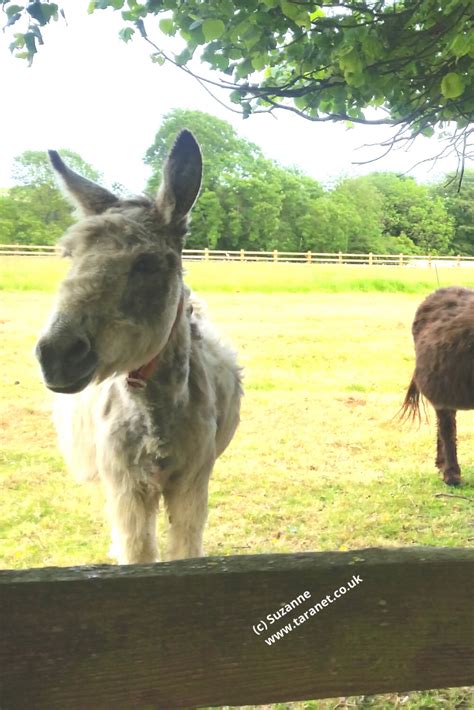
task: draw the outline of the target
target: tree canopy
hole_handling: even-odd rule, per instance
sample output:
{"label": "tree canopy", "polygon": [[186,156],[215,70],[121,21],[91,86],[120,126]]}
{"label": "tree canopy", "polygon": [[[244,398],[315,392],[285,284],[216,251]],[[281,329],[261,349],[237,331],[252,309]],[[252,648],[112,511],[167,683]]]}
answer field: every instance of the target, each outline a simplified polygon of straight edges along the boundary
{"label": "tree canopy", "polygon": [[[473,130],[470,125],[474,111],[474,21],[471,0],[324,0],[203,0],[90,0],[88,12],[109,8],[120,11],[126,25],[120,33],[123,40],[128,42],[136,31],[154,46],[153,59],[159,63],[169,61],[196,75],[189,63],[195,56],[217,72],[216,81],[201,80],[229,90],[231,100],[238,105],[244,117],[256,111],[289,110],[313,121],[340,120],[371,124],[392,124],[401,128],[393,142],[418,134],[432,135],[436,127],[453,120],[457,126],[453,139],[454,148],[465,155],[467,137]],[[2,0],[8,26],[15,31],[11,49],[19,56],[31,60],[42,42],[41,27],[63,12],[60,3],[35,0],[24,7],[13,0]],[[160,47],[160,33],[177,37],[176,52],[167,54]],[[383,115],[374,116],[369,108],[383,108]]]}

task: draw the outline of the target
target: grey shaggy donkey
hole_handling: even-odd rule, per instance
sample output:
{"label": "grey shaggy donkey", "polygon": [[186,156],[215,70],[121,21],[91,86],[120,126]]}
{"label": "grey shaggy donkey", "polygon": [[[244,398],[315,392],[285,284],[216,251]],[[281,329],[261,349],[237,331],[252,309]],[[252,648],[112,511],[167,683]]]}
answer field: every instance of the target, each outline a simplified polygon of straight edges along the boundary
{"label": "grey shaggy donkey", "polygon": [[55,151],[50,151],[51,162],[83,217],[65,235],[59,244],[72,261],[69,273],[61,285],[53,313],[35,348],[46,386],[56,393],[54,415],[60,447],[68,466],[80,480],[100,480],[104,487],[112,528],[113,549],[120,564],[151,563],[159,559],[155,524],[160,500],[164,499],[170,525],[169,560],[203,555],[203,531],[207,516],[209,479],[216,459],[230,443],[238,424],[242,391],[240,373],[233,350],[221,343],[183,282],[181,254],[190,211],[200,190],[202,163],[199,146],[189,131],[180,132],[164,166],[162,182],[156,200],[142,197],[125,201],[70,170]]}

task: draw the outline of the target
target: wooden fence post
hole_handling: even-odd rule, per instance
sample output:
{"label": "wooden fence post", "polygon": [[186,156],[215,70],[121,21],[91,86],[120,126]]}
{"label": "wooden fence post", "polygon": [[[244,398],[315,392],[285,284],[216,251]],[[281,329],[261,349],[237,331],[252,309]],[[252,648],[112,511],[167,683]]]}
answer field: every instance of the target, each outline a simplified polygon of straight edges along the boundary
{"label": "wooden fence post", "polygon": [[204,259],[205,261],[209,261],[209,249],[206,247],[204,250]]}
{"label": "wooden fence post", "polygon": [[369,256],[369,258],[368,262],[369,266],[372,266],[373,264],[373,254],[371,251],[368,256]]}
{"label": "wooden fence post", "polygon": [[432,257],[430,253],[428,256],[428,267],[431,268],[432,266]]}
{"label": "wooden fence post", "polygon": [[338,256],[338,260],[339,264],[343,264],[343,255],[341,251],[339,251]]}
{"label": "wooden fence post", "polygon": [[307,263],[311,263],[312,261],[312,255],[311,251],[308,251],[307,254]]}
{"label": "wooden fence post", "polygon": [[401,252],[399,255],[399,266],[402,267],[403,267],[403,255]]}
{"label": "wooden fence post", "polygon": [[275,250],[273,252],[273,261],[276,262],[278,261],[278,252],[279,251]]}
{"label": "wooden fence post", "polygon": [[461,265],[461,257],[458,253],[456,264],[459,268]]}
{"label": "wooden fence post", "polygon": [[244,249],[241,249],[240,252],[240,261],[245,261],[245,253]]}

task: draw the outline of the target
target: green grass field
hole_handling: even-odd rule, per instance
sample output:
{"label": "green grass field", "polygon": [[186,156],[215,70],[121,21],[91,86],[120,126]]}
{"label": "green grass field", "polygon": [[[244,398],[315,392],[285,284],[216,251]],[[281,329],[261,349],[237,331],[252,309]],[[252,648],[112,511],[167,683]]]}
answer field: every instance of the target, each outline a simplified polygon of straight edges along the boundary
{"label": "green grass field", "polygon": [[[278,263],[244,263],[223,261],[219,262],[186,262],[187,280],[197,291],[205,293],[323,293],[376,292],[418,294],[427,293],[435,288],[452,284],[474,286],[474,268],[405,268],[378,266],[367,267],[330,265]],[[68,261],[53,257],[0,257],[0,290],[35,291],[54,293],[59,279],[67,272]]]}
{"label": "green grass field", "polygon": [[[410,328],[414,312],[422,296],[438,286],[437,273],[420,269],[337,267],[272,264],[190,263],[187,281],[204,296],[217,327],[237,346],[246,375],[241,427],[231,446],[216,466],[210,487],[210,510],[205,542],[208,555],[355,549],[360,547],[414,545],[472,546],[474,535],[472,500],[438,496],[448,492],[434,466],[434,418],[418,427],[402,426],[393,419],[401,404],[414,364]],[[49,417],[50,402],[32,355],[35,340],[50,308],[58,281],[66,267],[60,260],[5,257],[0,262],[1,313],[0,322],[4,347],[0,412],[1,478],[3,490],[0,515],[0,567],[10,568],[107,562],[108,532],[100,489],[75,484],[64,470]],[[334,710],[338,708],[474,708],[474,698],[469,688],[441,691],[275,705],[278,710]],[[460,495],[474,500],[473,411],[458,416],[459,457],[465,481]],[[446,269],[438,274],[440,284],[474,285],[472,270]]]}

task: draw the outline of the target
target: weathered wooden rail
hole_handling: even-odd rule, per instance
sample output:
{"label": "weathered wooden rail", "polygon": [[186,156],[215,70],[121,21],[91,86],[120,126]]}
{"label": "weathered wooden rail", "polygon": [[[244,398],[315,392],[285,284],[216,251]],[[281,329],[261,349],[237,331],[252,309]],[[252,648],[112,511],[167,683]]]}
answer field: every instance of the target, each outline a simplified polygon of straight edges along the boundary
{"label": "weathered wooden rail", "polygon": [[[418,548],[372,549],[347,552],[244,556],[202,559],[146,566],[123,567],[101,566],[0,572],[0,706],[3,710],[30,709],[89,709],[172,708],[270,703],[279,701],[448,687],[474,684],[474,549]],[[317,603],[319,611],[269,645],[264,640]],[[298,597],[304,600],[272,625],[267,616]],[[354,574],[362,580],[351,590],[346,585]],[[336,600],[334,593],[344,585],[347,591]]]}
{"label": "weathered wooden rail", "polygon": [[[335,253],[299,252],[266,251],[234,250],[212,250],[206,249],[183,249],[183,258],[188,261],[224,261],[257,262],[292,263],[373,266],[412,267],[425,268],[437,267],[441,268],[464,267],[474,267],[474,256],[451,255],[447,256],[359,253],[347,253],[339,252]],[[57,253],[55,247],[50,245],[30,245],[14,244],[4,245],[0,244],[0,256],[23,256],[27,257],[48,256],[53,256]]]}

